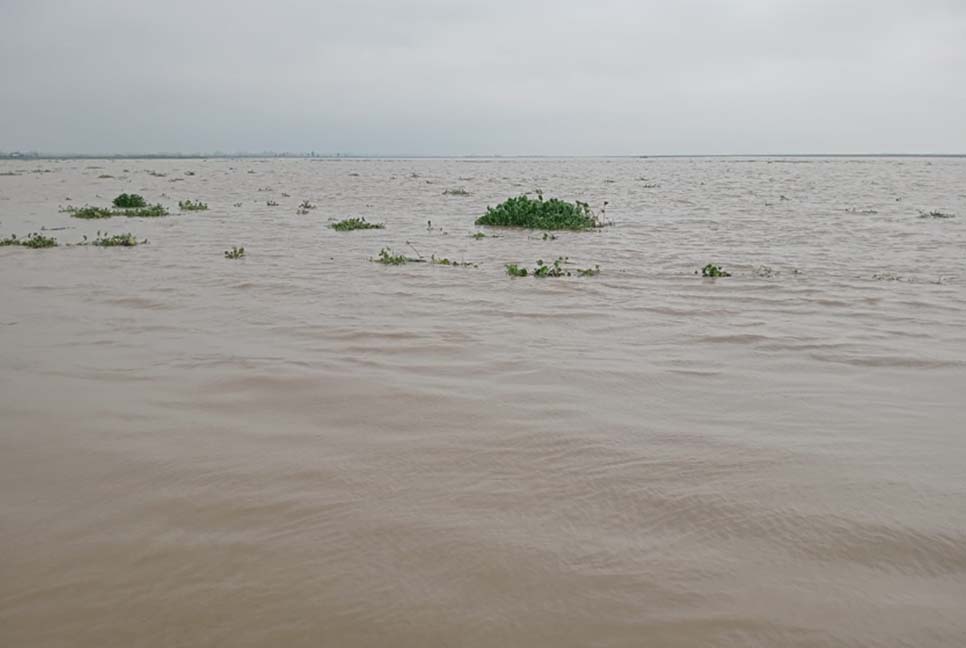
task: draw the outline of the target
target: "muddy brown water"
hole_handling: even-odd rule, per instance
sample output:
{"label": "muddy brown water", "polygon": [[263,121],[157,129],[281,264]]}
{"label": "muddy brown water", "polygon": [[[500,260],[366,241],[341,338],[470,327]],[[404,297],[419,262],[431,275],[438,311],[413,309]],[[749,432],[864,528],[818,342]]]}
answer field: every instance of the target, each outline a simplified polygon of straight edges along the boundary
{"label": "muddy brown water", "polygon": [[[134,249],[0,247],[0,645],[13,647],[192,646],[963,646],[966,635],[966,159],[811,159],[2,161],[0,174],[0,238],[45,229],[63,244],[108,230],[150,240]],[[500,238],[472,239],[473,221],[488,205],[538,187],[548,196],[608,203],[612,228],[543,240],[539,233],[499,231]],[[109,203],[114,194],[132,191],[173,208],[168,218],[78,221],[57,206]],[[593,278],[510,279],[502,266],[561,257],[603,270]],[[479,263],[478,269],[413,264],[389,268],[368,261],[383,247]],[[326,223],[351,215],[386,224],[386,229],[338,234]],[[719,262],[734,276],[711,281],[693,275],[707,262]],[[178,199],[207,201],[209,211],[177,213]],[[233,244],[248,250],[241,261],[222,257]],[[957,215],[948,219],[919,218],[933,208]],[[318,207],[297,215],[303,199]],[[469,196],[442,195],[462,186]]]}

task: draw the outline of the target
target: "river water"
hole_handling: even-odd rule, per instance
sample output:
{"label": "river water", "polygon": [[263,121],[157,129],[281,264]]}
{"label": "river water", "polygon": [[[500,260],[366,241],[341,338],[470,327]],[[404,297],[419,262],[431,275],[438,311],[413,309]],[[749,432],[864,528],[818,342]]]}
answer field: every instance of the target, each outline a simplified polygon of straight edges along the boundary
{"label": "river water", "polygon": [[[42,647],[167,646],[607,646],[962,646],[966,637],[966,159],[693,158],[689,159],[303,160],[0,161],[0,238],[46,229],[63,245],[44,250],[0,246],[0,645]],[[505,197],[536,191],[606,206],[611,227],[544,240],[541,232],[487,231],[500,237],[472,238],[474,218]],[[65,205],[106,205],[120,192],[136,192],[173,209],[167,218],[81,221],[57,210]],[[503,265],[562,257],[579,267],[601,266],[595,277],[509,278]],[[371,263],[383,246],[411,256],[443,256],[479,267]],[[137,248],[66,247],[98,231],[149,239]],[[326,224],[353,215],[386,225],[385,229],[339,233]],[[706,280],[694,273],[708,262],[720,263],[732,277]],[[207,201],[208,211],[179,213],[177,201]],[[238,245],[246,257],[228,261],[222,251]],[[953,218],[920,218],[935,209]],[[303,199],[317,207],[297,214]]]}

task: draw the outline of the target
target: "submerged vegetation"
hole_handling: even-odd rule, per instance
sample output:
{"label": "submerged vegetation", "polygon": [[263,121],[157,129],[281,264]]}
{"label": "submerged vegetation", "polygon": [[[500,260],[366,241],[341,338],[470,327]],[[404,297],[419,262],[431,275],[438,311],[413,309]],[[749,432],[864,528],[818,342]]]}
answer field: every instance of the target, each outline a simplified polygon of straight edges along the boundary
{"label": "submerged vegetation", "polygon": [[384,224],[370,223],[364,217],[360,218],[355,217],[349,218],[330,224],[331,228],[337,231],[347,231],[373,229],[384,229]]}
{"label": "submerged vegetation", "polygon": [[464,188],[461,187],[453,189],[446,189],[443,191],[443,195],[462,196],[468,196],[471,194]]}
{"label": "submerged vegetation", "polygon": [[146,206],[146,202],[142,195],[122,193],[113,199],[113,205],[118,208],[126,209],[131,208],[140,208]]}
{"label": "submerged vegetation", "polygon": [[14,234],[6,239],[0,240],[0,246],[18,246],[36,249],[40,249],[54,247],[58,246],[56,239],[37,233],[30,233],[25,239],[18,239]]}
{"label": "submerged vegetation", "polygon": [[181,201],[180,200],[178,204],[181,211],[202,211],[208,209],[208,204],[200,201],[193,201],[189,199],[187,200]]}
{"label": "submerged vegetation", "polygon": [[572,203],[556,199],[544,200],[542,194],[538,194],[538,199],[533,199],[525,195],[511,198],[494,207],[488,207],[486,213],[475,221],[475,225],[551,230],[586,230],[603,226],[602,214],[595,214],[587,203],[578,201]]}
{"label": "submerged vegetation", "polygon": [[933,210],[928,212],[920,211],[919,216],[920,218],[947,219],[953,218],[956,216],[954,214],[937,210]]}
{"label": "submerged vegetation", "polygon": [[230,259],[239,259],[245,256],[245,251],[244,247],[232,247],[232,250],[226,250],[224,253],[225,258]]}
{"label": "submerged vegetation", "polygon": [[701,276],[709,278],[730,277],[732,274],[724,270],[718,264],[709,263],[701,269]]}

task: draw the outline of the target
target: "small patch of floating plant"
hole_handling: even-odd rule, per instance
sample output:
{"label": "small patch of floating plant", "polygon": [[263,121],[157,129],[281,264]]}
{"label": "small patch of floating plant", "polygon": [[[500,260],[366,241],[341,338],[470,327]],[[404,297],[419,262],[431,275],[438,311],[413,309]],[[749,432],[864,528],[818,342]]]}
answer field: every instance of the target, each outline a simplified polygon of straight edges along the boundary
{"label": "small patch of floating plant", "polygon": [[605,225],[603,218],[604,208],[599,214],[593,212],[587,203],[579,201],[572,203],[553,198],[545,201],[539,192],[535,200],[526,195],[510,198],[495,207],[488,207],[486,213],[475,221],[475,225],[550,230],[587,230],[601,227]]}
{"label": "small patch of floating plant", "polygon": [[0,246],[17,246],[35,249],[49,248],[58,246],[56,239],[37,233],[30,233],[26,238],[20,239],[15,236],[17,235],[12,235],[6,239],[0,240]]}
{"label": "small patch of floating plant", "polygon": [[555,277],[570,276],[571,273],[562,267],[566,260],[564,257],[559,257],[550,264],[546,264],[543,260],[537,260],[537,266],[533,271],[533,277]]}
{"label": "small patch of floating plant", "polygon": [[950,219],[955,217],[955,214],[944,212],[938,210],[934,210],[927,212],[919,210],[919,217],[924,219],[928,218],[935,219]]}
{"label": "small patch of floating plant", "polygon": [[115,213],[113,210],[85,205],[86,206],[78,208],[73,206],[68,206],[60,211],[68,213],[74,218],[87,219],[99,219],[112,217]]}
{"label": "small patch of floating plant", "polygon": [[160,204],[156,204],[132,209],[122,209],[114,211],[116,214],[131,217],[157,217],[166,216],[170,213]]}
{"label": "small patch of floating plant", "polygon": [[510,264],[506,264],[505,268],[508,275],[514,277],[525,277],[529,274],[528,270],[524,267],[512,263]]}
{"label": "small patch of floating plant", "polygon": [[353,217],[329,224],[331,228],[337,231],[348,231],[374,229],[384,229],[385,225],[377,223],[370,223],[363,217],[361,218]]}
{"label": "small patch of floating plant", "polygon": [[426,259],[409,257],[400,254],[396,254],[391,248],[382,248],[378,256],[374,258],[370,258],[370,261],[387,265],[402,265],[410,262],[417,263],[425,262]]}
{"label": "small patch of floating plant", "polygon": [[273,200],[270,200],[266,202],[266,206],[272,207],[276,207],[279,206],[279,203]]}
{"label": "small patch of floating plant", "polygon": [[178,204],[181,211],[202,211],[208,209],[208,204],[200,201],[193,201],[189,199],[187,200],[181,201],[180,200]]}
{"label": "small patch of floating plant", "polygon": [[231,250],[226,250],[224,253],[225,258],[230,259],[239,259],[245,257],[245,251],[244,247],[235,247],[233,246]]}
{"label": "small patch of floating plant", "polygon": [[459,187],[460,188],[446,189],[442,192],[443,195],[460,196],[469,196],[470,194],[465,188]]}
{"label": "small patch of floating plant", "polygon": [[111,235],[104,234],[100,235],[91,242],[91,245],[101,247],[133,247],[138,245],[147,243],[146,239],[139,242],[135,236],[131,233]]}
{"label": "small patch of floating plant", "polygon": [[316,209],[316,205],[307,200],[303,200],[298,207],[299,209],[304,210],[311,210]]}
{"label": "small patch of floating plant", "polygon": [[478,264],[470,262],[462,262],[450,260],[449,258],[443,257],[437,257],[435,254],[431,256],[430,264],[457,267],[468,267],[479,268]]}
{"label": "small patch of floating plant", "polygon": [[114,198],[113,203],[114,207],[124,209],[145,207],[147,203],[141,195],[123,193]]}
{"label": "small patch of floating plant", "polygon": [[[731,273],[724,270],[718,265],[713,263],[709,263],[701,269],[701,276],[708,278],[731,277]],[[695,274],[697,274],[696,270]]]}
{"label": "small patch of floating plant", "polygon": [[539,278],[554,277],[571,277],[575,271],[579,277],[586,277],[595,276],[600,273],[600,268],[598,264],[591,268],[570,270],[564,267],[568,262],[568,257],[559,257],[549,264],[541,260],[537,260],[536,267],[530,270],[523,266],[513,263],[504,265],[507,273],[510,277],[524,277],[531,276]]}

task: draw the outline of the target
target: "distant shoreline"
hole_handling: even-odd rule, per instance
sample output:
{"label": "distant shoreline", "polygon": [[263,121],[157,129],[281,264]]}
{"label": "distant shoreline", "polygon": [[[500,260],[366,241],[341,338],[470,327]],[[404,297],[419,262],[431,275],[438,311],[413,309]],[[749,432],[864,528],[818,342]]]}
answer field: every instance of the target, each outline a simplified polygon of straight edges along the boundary
{"label": "distant shoreline", "polygon": [[204,154],[156,153],[138,154],[10,153],[0,155],[0,161],[61,160],[193,160],[216,159],[300,159],[323,160],[358,160],[461,159],[469,160],[524,159],[661,159],[716,158],[723,159],[746,158],[764,159],[773,158],[966,158],[966,153],[758,153],[736,154],[674,154],[652,155],[417,155],[395,154],[329,154],[293,153],[224,154],[220,153]]}

